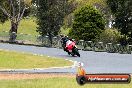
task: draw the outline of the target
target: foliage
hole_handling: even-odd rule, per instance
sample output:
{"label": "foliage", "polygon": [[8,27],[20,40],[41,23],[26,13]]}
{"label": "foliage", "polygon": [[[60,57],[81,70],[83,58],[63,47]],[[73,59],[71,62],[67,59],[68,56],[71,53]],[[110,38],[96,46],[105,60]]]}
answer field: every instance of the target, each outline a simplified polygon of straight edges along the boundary
{"label": "foliage", "polygon": [[63,26],[62,26],[59,33],[64,35],[68,35],[70,30],[71,30],[71,28]]}
{"label": "foliage", "polygon": [[[7,16],[3,13],[1,9],[0,10],[0,23],[4,23],[7,19]],[[2,3],[6,5],[5,0],[0,0],[0,6]]]}
{"label": "foliage", "polygon": [[[72,1],[74,5],[74,9],[81,8],[81,7],[86,5],[90,5],[94,7],[100,11],[106,21],[107,27],[109,24],[110,19],[109,21],[109,19],[111,16],[110,10],[107,5],[106,2],[106,0],[70,0]],[[73,13],[72,13],[70,14],[69,14],[65,17],[64,22],[64,26],[67,28],[71,28],[73,23]]]}
{"label": "foliage", "polygon": [[[0,20],[2,20],[2,22],[6,22],[4,21],[8,19],[3,18],[5,19],[2,18],[4,17],[14,20],[15,20],[15,17],[19,17],[18,14],[20,14],[20,16],[23,11],[22,7],[23,8],[26,7],[24,6],[29,7],[25,9],[26,14],[25,12],[24,15],[25,16],[29,15],[30,10],[29,9],[31,8],[29,8],[31,4],[31,0],[2,0],[0,2]],[[21,4],[21,5],[19,8],[19,4]],[[21,3],[18,2],[20,1]]]}
{"label": "foliage", "polygon": [[120,40],[119,41],[122,46],[125,46],[129,44],[129,37],[125,35],[121,35],[120,38]]}
{"label": "foliage", "polygon": [[114,14],[115,18],[114,22],[115,22],[114,26],[120,30],[122,34],[129,35],[131,38],[132,36],[132,13],[131,15],[132,11],[132,0],[107,0],[107,3],[110,8],[112,13]]}
{"label": "foliage", "polygon": [[121,33],[117,31],[119,30],[116,29],[107,29],[102,32],[97,40],[98,42],[102,42],[106,44],[107,43],[119,43],[120,37],[121,37]]}
{"label": "foliage", "polygon": [[63,23],[63,19],[65,15],[67,8],[66,10],[68,2],[67,0],[40,0],[38,1],[42,3],[39,3],[37,16],[38,22],[38,27],[39,25],[37,32],[39,32],[42,36],[47,35],[48,35],[51,42],[52,45],[52,37],[56,35],[57,35],[60,30],[60,28]]}
{"label": "foliage", "polygon": [[[11,42],[15,42],[16,36],[18,35],[16,35],[18,28],[18,26],[20,22],[24,15],[27,16],[28,15],[30,10],[28,10],[28,9],[30,5],[31,0],[25,0],[27,1],[23,0],[1,0],[0,3],[0,18],[1,22],[5,23],[4,22],[8,19],[10,20],[11,26],[9,33],[10,36],[9,41]],[[7,19],[3,18],[6,14],[7,18],[5,18]]]}
{"label": "foliage", "polygon": [[90,6],[86,5],[87,6],[84,6],[78,9],[74,12],[74,19],[73,23],[72,30],[70,30],[69,35],[70,36],[78,40],[80,39],[87,40],[94,40],[96,37],[97,36],[103,31],[101,30],[104,30],[105,25],[105,21],[99,11]]}
{"label": "foliage", "polygon": [[106,1],[104,0],[76,0],[79,4],[79,5],[83,6],[81,5],[93,5],[98,3],[98,4],[102,5],[106,5]]}
{"label": "foliage", "polygon": [[98,42],[102,42],[106,44],[107,43],[111,43],[118,44],[118,43],[122,45],[125,45],[130,44],[131,40],[129,37],[124,34],[125,35],[120,34],[122,33],[120,32],[116,29],[107,29],[103,31],[98,38],[96,38],[97,43]]}
{"label": "foliage", "polygon": [[8,18],[1,10],[0,12],[0,23],[5,23],[5,22]]}

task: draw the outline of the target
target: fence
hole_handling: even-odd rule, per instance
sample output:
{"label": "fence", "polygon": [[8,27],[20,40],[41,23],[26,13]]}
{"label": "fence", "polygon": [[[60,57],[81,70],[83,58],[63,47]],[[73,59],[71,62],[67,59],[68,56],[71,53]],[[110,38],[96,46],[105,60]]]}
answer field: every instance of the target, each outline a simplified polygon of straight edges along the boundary
{"label": "fence", "polygon": [[[132,45],[122,46],[119,44],[115,44],[109,43],[105,44],[102,42],[96,42],[96,43],[92,41],[88,41],[80,40],[78,41],[76,41],[77,47],[82,50],[87,51],[103,52],[114,53],[127,54],[131,54],[132,50]],[[29,34],[26,34],[21,33],[17,34],[16,42],[17,40],[19,43],[30,44],[38,45],[47,47],[51,46],[50,43],[48,36],[45,36],[43,37],[39,35],[37,36]],[[61,38],[58,36],[54,37],[53,38],[53,42],[52,47],[57,48],[62,48],[61,45],[61,41],[60,43]],[[9,33],[6,31],[2,32],[0,32],[0,40],[8,41],[9,39]]]}

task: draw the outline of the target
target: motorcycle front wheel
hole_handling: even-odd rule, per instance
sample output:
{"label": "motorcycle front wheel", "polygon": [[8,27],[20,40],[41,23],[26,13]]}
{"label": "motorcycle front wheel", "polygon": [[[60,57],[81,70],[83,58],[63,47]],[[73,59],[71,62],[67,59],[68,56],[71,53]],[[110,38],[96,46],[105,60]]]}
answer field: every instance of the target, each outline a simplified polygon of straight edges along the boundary
{"label": "motorcycle front wheel", "polygon": [[78,50],[75,46],[74,48],[74,52],[79,58],[80,56],[80,55]]}

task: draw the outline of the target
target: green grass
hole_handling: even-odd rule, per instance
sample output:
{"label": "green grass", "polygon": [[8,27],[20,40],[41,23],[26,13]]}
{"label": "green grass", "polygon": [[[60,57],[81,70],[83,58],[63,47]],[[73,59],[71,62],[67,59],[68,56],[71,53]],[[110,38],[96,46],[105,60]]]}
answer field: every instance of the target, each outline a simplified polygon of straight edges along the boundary
{"label": "green grass", "polygon": [[73,64],[69,61],[65,61],[67,60],[52,57],[42,56],[38,56],[30,54],[26,54],[17,52],[6,51],[0,50],[0,69],[16,69],[25,68],[23,69],[30,68],[42,68],[55,67],[59,67],[72,65]]}
{"label": "green grass", "polygon": [[[18,34],[21,33],[25,34],[38,35],[38,33],[36,31],[37,27],[36,29],[37,25],[36,22],[36,18],[30,17],[32,18],[27,19],[23,19],[20,23],[18,29]],[[6,21],[4,24],[0,24],[0,32],[5,31],[9,31],[10,29],[10,21]]]}
{"label": "green grass", "polygon": [[[15,40],[22,40],[27,41],[25,40],[30,41],[32,41],[32,43],[35,43],[37,38],[37,34],[38,36],[39,34],[40,33],[36,32],[37,28],[36,19],[35,17],[31,17],[28,19],[23,19],[20,23],[18,27],[17,39]],[[9,38],[10,23],[10,21],[6,21],[4,24],[0,24],[0,38],[3,40],[8,40]]]}
{"label": "green grass", "polygon": [[0,88],[130,88],[132,87],[132,83],[128,84],[86,84],[83,86],[78,85],[76,82],[75,78],[62,78],[56,77],[58,78],[50,78],[38,79],[34,79],[18,80],[0,80]]}

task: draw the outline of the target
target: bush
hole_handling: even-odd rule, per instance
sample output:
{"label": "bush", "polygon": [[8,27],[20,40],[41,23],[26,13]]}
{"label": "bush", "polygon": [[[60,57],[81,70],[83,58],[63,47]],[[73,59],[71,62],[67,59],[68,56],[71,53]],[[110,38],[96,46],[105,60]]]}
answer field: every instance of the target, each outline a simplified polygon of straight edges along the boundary
{"label": "bush", "polygon": [[121,34],[120,39],[119,41],[122,46],[124,46],[128,45],[129,41],[129,37],[126,35],[122,35]]}
{"label": "bush", "polygon": [[78,40],[82,39],[86,41],[89,40],[93,40],[97,37],[96,36],[100,35],[100,34],[105,27],[105,19],[104,21],[103,17],[98,10],[95,9],[91,6],[87,6],[89,5],[82,7],[76,10],[75,9],[74,15],[74,19],[72,28],[69,32],[69,36],[70,36],[75,39]]}
{"label": "bush", "polygon": [[99,42],[108,43],[119,43],[121,37],[121,33],[119,32],[115,29],[108,29],[104,30],[100,35],[99,38],[95,39]]}
{"label": "bush", "polygon": [[70,30],[72,29],[64,26],[62,26],[60,30],[59,34],[68,35]]}

